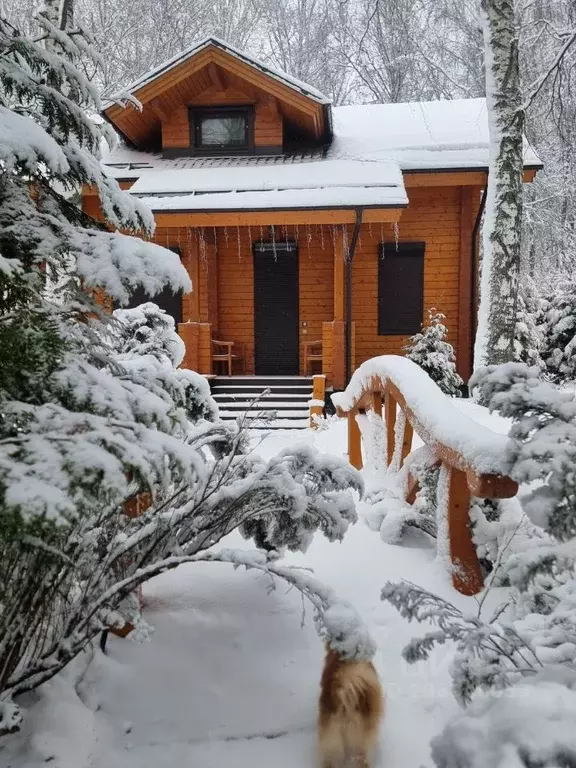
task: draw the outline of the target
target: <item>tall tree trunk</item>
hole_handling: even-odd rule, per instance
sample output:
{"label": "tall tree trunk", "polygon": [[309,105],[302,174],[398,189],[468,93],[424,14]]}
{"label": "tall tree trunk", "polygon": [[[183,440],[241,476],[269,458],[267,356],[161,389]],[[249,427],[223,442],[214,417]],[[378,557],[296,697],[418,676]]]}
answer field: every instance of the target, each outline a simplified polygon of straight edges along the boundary
{"label": "tall tree trunk", "polygon": [[475,347],[475,367],[512,361],[519,277],[522,209],[523,142],[524,113],[521,98],[517,33],[513,0],[482,0],[482,11],[485,47],[486,91],[490,134],[489,173],[483,241],[478,329]]}

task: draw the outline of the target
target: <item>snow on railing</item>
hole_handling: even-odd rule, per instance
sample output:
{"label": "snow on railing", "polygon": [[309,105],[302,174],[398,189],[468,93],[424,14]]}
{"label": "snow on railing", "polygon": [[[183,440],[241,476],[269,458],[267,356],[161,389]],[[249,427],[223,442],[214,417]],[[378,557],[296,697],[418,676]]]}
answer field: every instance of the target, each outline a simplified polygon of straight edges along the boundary
{"label": "snow on railing", "polygon": [[[468,516],[471,496],[482,498],[509,498],[516,495],[519,486],[506,474],[508,463],[506,453],[508,438],[489,429],[463,414],[418,365],[403,357],[391,355],[370,359],[356,370],[346,390],[331,396],[339,416],[348,418],[348,454],[350,462],[357,468],[362,468],[361,432],[357,420],[358,415],[369,409],[381,416],[384,397],[384,419],[386,427],[386,456],[381,459],[398,472],[411,450],[414,430],[431,452],[436,466],[443,466],[449,473],[447,508],[450,554],[453,567],[453,584],[463,594],[475,594],[483,588],[483,578],[471,536]],[[406,501],[413,504],[418,490],[417,480],[408,474]]]}

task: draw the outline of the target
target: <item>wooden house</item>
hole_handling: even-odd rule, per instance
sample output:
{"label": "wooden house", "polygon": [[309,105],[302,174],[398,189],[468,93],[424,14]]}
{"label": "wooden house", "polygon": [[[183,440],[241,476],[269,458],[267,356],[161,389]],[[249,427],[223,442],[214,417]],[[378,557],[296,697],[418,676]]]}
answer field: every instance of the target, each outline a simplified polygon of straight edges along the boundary
{"label": "wooden house", "polygon": [[[155,241],[177,250],[192,279],[193,291],[187,295],[150,297],[174,316],[187,350],[184,365],[203,373],[242,373],[248,376],[302,376],[321,371],[335,390],[344,386],[352,369],[371,356],[401,352],[408,336],[418,331],[429,307],[444,312],[461,376],[469,378],[476,302],[477,235],[488,172],[487,114],[483,99],[404,104],[335,107],[316,89],[269,67],[216,38],[208,38],[150,72],[122,92],[140,102],[141,108],[120,106],[112,97],[102,113],[122,137],[124,145],[104,158],[106,169],[132,194],[144,199],[153,211],[157,225]],[[99,207],[95,190],[86,189],[83,209],[97,217]],[[525,146],[526,181],[531,179],[539,165],[538,158]],[[138,293],[136,304],[147,298]]]}

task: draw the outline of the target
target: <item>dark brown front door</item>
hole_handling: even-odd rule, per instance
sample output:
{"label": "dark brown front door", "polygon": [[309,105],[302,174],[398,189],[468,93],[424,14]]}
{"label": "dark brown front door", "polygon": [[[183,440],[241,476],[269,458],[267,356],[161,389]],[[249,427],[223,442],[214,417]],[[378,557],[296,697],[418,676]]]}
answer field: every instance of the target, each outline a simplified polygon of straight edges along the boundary
{"label": "dark brown front door", "polygon": [[278,243],[275,248],[271,243],[257,243],[254,247],[254,288],[255,310],[254,326],[255,334],[255,375],[288,376],[299,374],[299,305],[298,282],[298,252],[295,243]]}

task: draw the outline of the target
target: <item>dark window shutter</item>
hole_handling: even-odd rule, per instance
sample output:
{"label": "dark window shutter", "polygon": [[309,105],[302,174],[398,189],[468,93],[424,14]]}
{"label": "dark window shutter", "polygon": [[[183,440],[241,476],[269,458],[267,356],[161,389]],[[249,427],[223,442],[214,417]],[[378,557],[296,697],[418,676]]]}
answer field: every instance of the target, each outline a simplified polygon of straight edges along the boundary
{"label": "dark window shutter", "polygon": [[[152,302],[172,316],[175,322],[177,330],[178,324],[182,322],[182,300],[183,294],[182,289],[173,294],[171,287],[166,287],[159,293],[152,296],[146,293],[143,288],[140,287],[132,293],[129,303],[126,308],[134,308],[146,302]],[[172,247],[170,250],[176,253],[180,256],[180,249]]]}
{"label": "dark window shutter", "polygon": [[411,335],[420,331],[423,317],[424,259],[425,244],[420,242],[410,243],[381,243],[378,268],[378,335]]}

